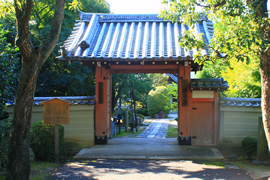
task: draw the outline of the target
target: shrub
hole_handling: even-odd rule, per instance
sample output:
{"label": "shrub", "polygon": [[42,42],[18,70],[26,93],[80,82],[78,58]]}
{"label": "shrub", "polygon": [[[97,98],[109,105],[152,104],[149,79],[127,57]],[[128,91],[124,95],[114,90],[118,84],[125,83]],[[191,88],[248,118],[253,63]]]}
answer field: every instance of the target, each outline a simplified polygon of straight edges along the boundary
{"label": "shrub", "polygon": [[[39,121],[32,124],[30,136],[30,146],[34,152],[38,160],[43,160],[50,161],[54,159],[55,145],[55,126],[53,125],[45,125],[44,126],[43,121]],[[64,132],[64,127],[63,125],[59,125],[59,143],[60,153],[63,152]]]}
{"label": "shrub", "polygon": [[5,119],[0,121],[0,171],[2,168],[6,168],[7,163],[8,159],[8,150],[9,138],[12,121],[9,119]]}
{"label": "shrub", "polygon": [[246,137],[242,140],[241,144],[244,151],[247,155],[250,160],[252,155],[257,149],[257,140],[255,138],[251,137]]}
{"label": "shrub", "polygon": [[145,116],[141,114],[138,113],[137,115],[137,119],[138,117],[142,118],[143,121],[145,118]]}
{"label": "shrub", "polygon": [[149,116],[149,114],[148,109],[142,108],[141,108],[137,110],[137,113],[139,113],[145,116]]}
{"label": "shrub", "polygon": [[170,98],[168,90],[165,86],[157,86],[155,90],[151,90],[148,95],[147,102],[148,111],[151,116],[152,116],[162,111],[166,114],[169,114],[170,104]]}

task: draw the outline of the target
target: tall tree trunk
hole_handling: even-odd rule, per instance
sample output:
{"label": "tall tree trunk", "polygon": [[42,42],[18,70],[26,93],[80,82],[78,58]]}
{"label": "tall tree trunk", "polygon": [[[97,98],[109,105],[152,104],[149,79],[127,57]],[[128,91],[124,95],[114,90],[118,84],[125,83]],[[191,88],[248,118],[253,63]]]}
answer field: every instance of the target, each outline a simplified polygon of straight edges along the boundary
{"label": "tall tree trunk", "polygon": [[131,91],[133,102],[134,111],[135,119],[135,124],[136,132],[138,132],[138,122],[136,108],[136,103],[134,95],[134,90],[132,82],[130,80],[131,87]]}
{"label": "tall tree trunk", "polygon": [[263,122],[264,128],[268,144],[269,151],[270,149],[270,48],[268,48],[266,52],[262,52],[261,56],[260,57],[260,66],[261,82],[262,90],[261,103]]}
{"label": "tall tree trunk", "polygon": [[40,68],[36,67],[37,58],[30,61],[26,61],[30,63],[24,62],[22,66],[18,87],[16,95],[16,100],[14,110],[14,114],[11,132],[9,147],[8,159],[9,159],[7,167],[8,169],[7,179],[29,179],[30,168],[29,155],[29,134],[31,123],[31,117],[33,101],[36,84],[37,79]]}
{"label": "tall tree trunk", "polygon": [[31,123],[31,118],[33,102],[37,79],[42,66],[53,50],[58,40],[60,33],[64,10],[65,0],[55,0],[55,4],[54,17],[51,26],[50,32],[42,48],[38,46],[33,46],[30,37],[29,23],[33,4],[33,0],[27,0],[18,2],[18,0],[14,0],[14,4],[16,13],[17,33],[16,45],[19,47],[22,58],[22,67],[17,91],[16,92],[16,96],[13,121],[12,120],[11,134],[9,144],[7,171],[7,175],[6,179],[15,180],[25,180],[29,179],[30,172],[29,151],[29,135]]}
{"label": "tall tree trunk", "polygon": [[123,88],[124,87],[126,82],[126,79],[127,75],[119,88],[116,96],[115,97],[115,92],[111,94],[113,94],[112,99],[112,113],[114,110],[115,105],[116,107],[117,102],[121,95]]}

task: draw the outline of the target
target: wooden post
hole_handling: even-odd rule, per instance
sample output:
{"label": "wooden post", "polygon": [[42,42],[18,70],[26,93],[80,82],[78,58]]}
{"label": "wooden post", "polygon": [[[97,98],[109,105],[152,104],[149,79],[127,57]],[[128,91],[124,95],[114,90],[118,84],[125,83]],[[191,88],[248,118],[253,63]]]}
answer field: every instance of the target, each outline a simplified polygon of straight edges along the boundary
{"label": "wooden post", "polygon": [[121,119],[118,119],[119,129],[119,134],[121,134]]}
{"label": "wooden post", "polygon": [[260,161],[264,161],[269,154],[268,151],[268,147],[266,138],[264,129],[263,125],[262,116],[259,116],[258,121],[258,136],[257,153],[257,160]]}
{"label": "wooden post", "polygon": [[125,132],[128,132],[128,110],[126,110],[125,113],[125,122],[124,120],[125,124]]}
{"label": "wooden post", "polygon": [[178,125],[178,144],[181,145],[191,145],[191,133],[190,126],[191,116],[191,112],[192,94],[190,86],[190,74],[191,66],[189,65],[188,64],[185,68],[183,65],[179,65],[178,74]]}
{"label": "wooden post", "polygon": [[58,164],[59,164],[59,125],[55,125],[55,163]]}
{"label": "wooden post", "polygon": [[103,67],[98,67],[97,65],[96,70],[96,95],[95,116],[95,144],[107,144],[108,139],[109,127],[109,119],[110,121],[109,112],[110,114],[109,107],[109,100],[108,93],[110,93],[109,86],[110,85],[108,81],[109,77],[108,76],[108,71]]}

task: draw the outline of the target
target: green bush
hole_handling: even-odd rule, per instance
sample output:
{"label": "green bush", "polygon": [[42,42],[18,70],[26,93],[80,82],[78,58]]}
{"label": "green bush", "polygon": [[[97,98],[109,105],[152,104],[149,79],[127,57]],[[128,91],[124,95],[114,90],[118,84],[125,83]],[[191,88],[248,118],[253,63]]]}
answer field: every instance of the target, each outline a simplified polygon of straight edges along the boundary
{"label": "green bush", "polygon": [[140,117],[144,120],[145,118],[145,116],[141,114],[137,113],[137,118]]}
{"label": "green bush", "polygon": [[9,119],[5,119],[0,121],[0,171],[2,168],[6,168],[7,163],[8,159],[8,150],[9,138],[12,121]]}
{"label": "green bush", "polygon": [[151,116],[152,116],[162,111],[166,114],[169,114],[170,106],[170,96],[168,90],[165,86],[157,86],[155,90],[151,90],[148,95],[147,102],[148,111]]}
{"label": "green bush", "polygon": [[247,155],[249,159],[251,159],[251,155],[252,156],[255,151],[256,153],[257,147],[257,140],[255,138],[251,137],[246,137],[242,140],[241,144],[244,151]]}
{"label": "green bush", "polygon": [[137,110],[137,113],[139,113],[145,116],[149,116],[149,114],[148,109],[144,108],[141,108]]}
{"label": "green bush", "polygon": [[[50,161],[54,159],[55,145],[55,126],[53,125],[45,125],[44,126],[43,121],[39,121],[32,124],[30,136],[30,146],[34,152],[36,156],[37,159],[40,160]],[[63,125],[59,125],[59,143],[60,153],[63,152],[64,134],[64,127]]]}

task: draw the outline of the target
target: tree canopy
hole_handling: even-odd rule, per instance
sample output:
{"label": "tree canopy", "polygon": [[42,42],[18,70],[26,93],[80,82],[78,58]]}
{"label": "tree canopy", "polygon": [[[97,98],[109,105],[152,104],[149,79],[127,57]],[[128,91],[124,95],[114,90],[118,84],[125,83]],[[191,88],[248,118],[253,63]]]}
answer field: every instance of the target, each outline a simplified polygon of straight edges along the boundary
{"label": "tree canopy", "polygon": [[[214,62],[218,61],[237,60],[237,62],[247,62],[251,59],[259,59],[259,66],[261,79],[262,109],[263,121],[269,148],[270,150],[270,104],[269,100],[270,90],[270,81],[269,77],[270,69],[270,32],[270,20],[268,16],[267,0],[216,0],[212,1],[198,0],[172,0],[168,1],[164,0],[163,2],[169,6],[161,11],[161,16],[172,21],[182,22],[190,27],[190,29],[181,34],[179,44],[189,49],[197,48],[198,49],[197,53],[193,55],[197,63],[202,63],[208,60]],[[202,38],[202,34],[195,34],[193,30],[195,28],[195,24],[208,19],[219,24],[220,28],[214,27],[214,34],[212,38],[209,42],[203,42]],[[208,56],[203,56],[202,50],[207,48],[210,52]]]}
{"label": "tree canopy", "polygon": [[17,52],[17,48],[13,46],[9,43],[7,41],[8,38],[6,36],[8,32],[2,29],[0,29],[0,59],[1,57],[0,66],[0,116],[0,120],[1,120],[7,117],[5,112],[4,110],[6,106],[6,103],[11,100],[14,100],[14,96],[16,89],[15,90],[16,84],[16,82],[18,75],[16,71],[16,65],[18,61],[18,58],[16,52]]}

